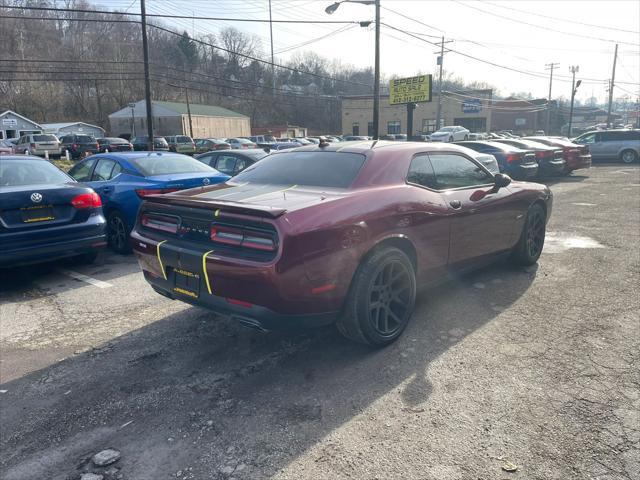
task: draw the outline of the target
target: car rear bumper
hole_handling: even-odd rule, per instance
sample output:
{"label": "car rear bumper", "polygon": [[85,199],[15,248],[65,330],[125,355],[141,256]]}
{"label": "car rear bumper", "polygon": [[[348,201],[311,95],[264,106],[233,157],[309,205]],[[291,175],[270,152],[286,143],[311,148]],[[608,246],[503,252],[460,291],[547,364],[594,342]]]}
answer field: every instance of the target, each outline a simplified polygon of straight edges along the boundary
{"label": "car rear bumper", "polygon": [[544,160],[539,163],[539,173],[544,174],[555,174],[562,173],[565,169],[566,163],[564,159],[555,159],[551,160]]}
{"label": "car rear bumper", "polygon": [[264,331],[297,328],[311,328],[333,324],[337,317],[337,312],[301,314],[282,314],[258,305],[233,303],[233,300],[214,295],[209,295],[201,290],[198,298],[193,298],[187,295],[175,292],[171,279],[167,280],[143,269],[144,276],[147,281],[157,293],[174,300],[179,300],[194,305],[206,308],[240,323],[245,326]]}
{"label": "car rear bumper", "polygon": [[538,173],[539,167],[537,163],[526,163],[528,164],[512,165],[506,168],[506,173],[511,176],[515,179],[520,180],[524,180],[529,179],[535,177]]}
{"label": "car rear bumper", "polygon": [[591,155],[580,155],[582,156],[570,158],[566,162],[566,170],[574,170],[581,169],[590,168],[592,164],[592,159]]}
{"label": "car rear bumper", "polygon": [[37,148],[30,151],[34,155],[41,156],[45,156],[45,152],[48,152],[49,155],[60,155],[62,151],[60,147],[54,147],[50,148]]}
{"label": "car rear bumper", "polygon": [[[247,262],[243,260],[217,256],[213,250],[207,251],[204,247],[188,243],[179,243],[173,240],[159,241],[152,238],[145,233],[134,229],[131,235],[131,243],[145,278],[157,292],[167,297],[207,308],[221,314],[235,318],[246,325],[269,330],[285,327],[299,326],[306,327],[326,325],[333,322],[342,303],[344,293],[339,293],[338,289],[320,294],[314,294],[302,267],[281,272],[274,263]],[[190,286],[186,287],[180,283],[186,273],[190,278]]]}
{"label": "car rear bumper", "polygon": [[78,239],[32,245],[28,247],[0,251],[0,267],[5,268],[47,262],[63,258],[94,252],[99,249],[104,248],[107,244],[105,234],[91,236]]}

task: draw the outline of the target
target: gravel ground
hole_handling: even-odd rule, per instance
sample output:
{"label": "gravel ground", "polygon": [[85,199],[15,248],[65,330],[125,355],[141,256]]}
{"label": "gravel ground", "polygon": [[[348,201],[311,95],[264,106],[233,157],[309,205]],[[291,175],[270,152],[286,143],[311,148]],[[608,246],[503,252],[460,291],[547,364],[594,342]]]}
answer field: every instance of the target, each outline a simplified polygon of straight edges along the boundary
{"label": "gravel ground", "polygon": [[[79,479],[92,471],[107,480],[208,479],[426,479],[430,480],[575,479],[640,479],[640,294],[640,167],[609,165],[550,182],[556,199],[545,251],[536,267],[517,270],[501,263],[421,294],[409,329],[397,343],[378,352],[347,342],[331,328],[302,332],[260,334],[205,311],[158,296],[144,282],[133,257],[104,254],[93,267],[59,264],[2,273],[0,284],[0,478],[5,479]],[[96,467],[91,456],[112,447],[121,457],[110,466]],[[78,278],[77,272],[101,281],[95,285]]]}

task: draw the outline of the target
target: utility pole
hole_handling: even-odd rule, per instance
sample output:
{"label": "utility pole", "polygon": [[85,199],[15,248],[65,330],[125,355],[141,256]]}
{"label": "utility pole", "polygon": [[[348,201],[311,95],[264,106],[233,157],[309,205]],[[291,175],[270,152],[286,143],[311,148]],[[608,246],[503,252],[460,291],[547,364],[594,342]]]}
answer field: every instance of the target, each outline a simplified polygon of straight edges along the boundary
{"label": "utility pole", "polygon": [[413,116],[416,105],[415,103],[407,103],[407,141],[411,141],[411,139],[413,135]]}
{"label": "utility pole", "polygon": [[377,140],[379,136],[379,115],[380,93],[380,0],[375,0],[375,51],[374,74],[373,123],[373,139]]}
{"label": "utility pole", "polygon": [[550,135],[550,125],[551,103],[552,89],[553,73],[555,67],[559,66],[559,63],[551,63],[549,64],[545,64],[546,69],[550,70],[550,76],[549,89],[547,109],[546,122],[545,134]]}
{"label": "utility pole", "polygon": [[613,66],[609,92],[608,112],[607,115],[607,128],[611,128],[611,114],[613,95],[615,76],[618,47],[618,43],[615,46]]}
{"label": "utility pole", "polygon": [[188,117],[189,124],[190,136],[193,140],[193,129],[191,112],[190,107],[189,95],[189,91],[188,86],[185,86],[185,90],[186,102]]}
{"label": "utility pole", "polygon": [[143,45],[144,76],[145,84],[146,119],[147,123],[148,144],[147,147],[149,151],[154,151],[154,146],[153,119],[152,114],[151,87],[150,83],[149,62],[148,41],[147,36],[146,13],[145,0],[140,0],[141,10],[142,41]]}
{"label": "utility pole", "polygon": [[438,61],[439,67],[440,65],[439,74],[438,101],[437,110],[436,127],[436,131],[440,129],[441,127],[440,121],[441,119],[442,99],[443,71],[444,47],[445,43],[451,43],[453,40],[446,41],[443,35],[440,44],[441,48],[439,53]]}
{"label": "utility pole", "polygon": [[273,34],[272,10],[271,0],[268,1],[269,9],[269,16],[270,36],[271,58],[271,62],[272,84],[272,94],[275,95],[275,66],[274,57]]}
{"label": "utility pole", "polygon": [[571,66],[569,69],[573,76],[572,83],[572,88],[570,108],[570,114],[568,130],[568,137],[571,138],[572,130],[572,121],[574,105],[575,93],[581,82],[579,79],[577,86],[575,79],[575,75],[579,70],[579,66]]}

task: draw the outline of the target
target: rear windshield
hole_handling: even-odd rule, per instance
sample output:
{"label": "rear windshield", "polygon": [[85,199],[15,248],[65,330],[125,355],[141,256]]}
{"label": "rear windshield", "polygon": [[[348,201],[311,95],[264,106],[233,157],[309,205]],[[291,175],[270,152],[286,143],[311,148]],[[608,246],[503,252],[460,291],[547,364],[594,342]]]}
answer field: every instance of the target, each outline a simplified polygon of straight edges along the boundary
{"label": "rear windshield", "polygon": [[0,186],[13,186],[51,184],[61,184],[75,181],[50,163],[46,161],[22,159],[2,159],[0,162]]}
{"label": "rear windshield", "polygon": [[246,182],[262,184],[289,185],[298,185],[317,186],[331,188],[346,188],[352,184],[365,160],[365,156],[360,154],[314,151],[312,152],[288,152],[269,156],[244,171],[234,178],[234,182]]}
{"label": "rear windshield", "polygon": [[34,138],[33,136],[35,142],[58,142],[57,138],[53,135],[34,135]]}
{"label": "rear windshield", "polygon": [[146,157],[127,158],[127,160],[137,168],[143,176],[147,176],[202,172],[212,172],[216,170],[193,158],[183,155],[159,155],[151,154]]}
{"label": "rear windshield", "polygon": [[178,136],[177,139],[177,143],[192,143],[192,139],[190,137],[184,136]]}
{"label": "rear windshield", "polygon": [[77,135],[75,141],[75,143],[83,144],[92,143],[96,143],[96,141],[93,137],[86,135]]}
{"label": "rear windshield", "polygon": [[116,144],[120,144],[129,143],[127,140],[119,138],[107,138],[99,140],[99,142],[104,143]]}

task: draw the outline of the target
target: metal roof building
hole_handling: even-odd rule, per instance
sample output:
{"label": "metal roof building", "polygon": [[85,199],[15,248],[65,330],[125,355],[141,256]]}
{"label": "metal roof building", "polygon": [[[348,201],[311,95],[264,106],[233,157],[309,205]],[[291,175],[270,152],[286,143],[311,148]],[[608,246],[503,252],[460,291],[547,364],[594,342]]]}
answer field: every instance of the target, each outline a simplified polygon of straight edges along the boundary
{"label": "metal roof building", "polygon": [[23,135],[34,133],[42,133],[43,129],[42,126],[31,120],[10,110],[0,113],[0,140],[15,138],[19,138]]}
{"label": "metal roof building", "polygon": [[82,122],[61,122],[59,123],[46,123],[42,124],[45,133],[53,134],[59,137],[68,134],[80,134],[91,135],[95,138],[103,138],[105,135],[105,130],[98,126]]}
{"label": "metal roof building", "polygon": [[[154,134],[162,136],[177,135],[190,135],[189,112],[190,110],[194,138],[217,137],[224,138],[240,136],[249,136],[251,132],[249,117],[225,108],[217,106],[194,104],[160,101],[152,101],[152,111],[154,122]],[[146,106],[143,99],[109,115],[111,134],[115,136],[129,135],[134,136],[146,135],[147,131],[146,120]]]}

